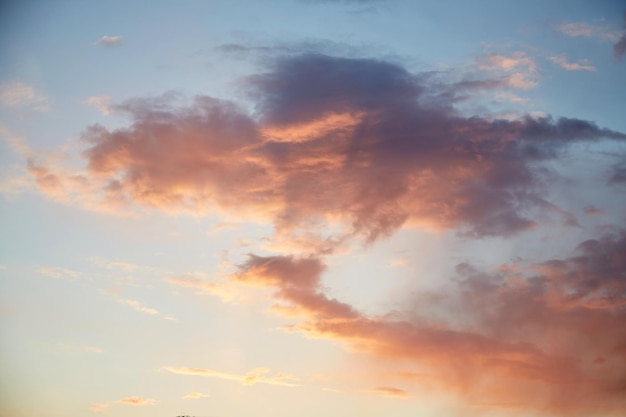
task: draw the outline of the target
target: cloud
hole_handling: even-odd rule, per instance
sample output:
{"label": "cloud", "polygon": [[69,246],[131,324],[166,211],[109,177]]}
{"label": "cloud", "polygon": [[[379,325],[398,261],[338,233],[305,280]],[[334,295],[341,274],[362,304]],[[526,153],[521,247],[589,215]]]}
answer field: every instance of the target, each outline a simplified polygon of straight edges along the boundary
{"label": "cloud", "polygon": [[620,37],[620,33],[612,30],[606,26],[592,25],[585,22],[576,22],[572,23],[567,23],[555,26],[555,29],[559,32],[567,36],[574,37],[580,37],[592,39],[592,38],[604,40],[617,41]]}
{"label": "cloud", "polygon": [[225,301],[231,301],[235,296],[235,290],[230,285],[216,282],[207,279],[201,278],[188,274],[188,275],[177,277],[167,277],[164,281],[170,284],[182,287],[196,289],[198,293],[215,295],[221,298]]}
{"label": "cloud", "polygon": [[210,397],[209,395],[198,392],[193,392],[181,397],[184,399],[195,399],[206,398]]}
{"label": "cloud", "polygon": [[403,390],[398,388],[388,387],[378,387],[366,391],[368,392],[381,394],[387,397],[398,398],[407,398],[410,396]]}
{"label": "cloud", "polygon": [[211,377],[222,379],[237,381],[244,385],[252,385],[259,383],[292,387],[300,385],[295,383],[298,379],[288,375],[282,374],[278,374],[272,377],[263,376],[271,371],[266,368],[257,368],[252,370],[244,375],[232,374],[222,372],[209,369],[182,367],[176,367],[170,366],[163,369],[177,374],[198,376]]}
{"label": "cloud", "polygon": [[139,301],[133,299],[123,298],[118,296],[114,293],[109,291],[101,290],[100,293],[107,296],[111,297],[117,302],[121,304],[126,305],[132,308],[136,311],[146,314],[154,316],[159,316],[166,320],[173,321],[177,321],[177,319],[171,315],[162,313],[158,310],[154,308],[148,307],[144,305]]}
{"label": "cloud", "polygon": [[614,52],[614,56],[619,60],[623,59],[623,58],[626,53],[626,35],[623,35],[617,43],[613,46]]}
{"label": "cloud", "polygon": [[558,56],[552,56],[548,57],[549,60],[558,65],[562,68],[568,71],[597,71],[596,67],[589,65],[589,61],[585,59],[582,60],[577,63],[570,63],[564,55],[560,55]]}
{"label": "cloud", "polygon": [[[308,241],[318,240],[317,250],[328,253],[353,238],[370,243],[405,226],[430,228],[436,230],[455,229],[470,236],[507,236],[536,227],[533,213],[546,207],[545,185],[541,165],[559,157],[571,144],[605,139],[624,140],[625,135],[579,119],[527,116],[513,121],[464,116],[454,109],[456,93],[470,89],[433,81],[430,74],[413,74],[398,65],[378,60],[338,58],[313,53],[277,59],[267,72],[251,77],[244,83],[257,107],[252,116],[233,103],[205,96],[180,104],[182,97],[172,94],[150,99],[133,99],[112,107],[131,116],[130,126],[112,130],[96,125],[84,131],[87,182],[103,206],[121,210],[126,207],[144,207],[166,211],[200,214],[217,211],[247,221],[272,222],[278,235],[285,239],[307,236]],[[509,56],[493,55],[485,59],[486,68],[506,72],[507,84],[518,78],[529,87],[527,74],[534,73],[534,61],[520,52]],[[32,163],[31,171],[44,191],[60,193],[67,181],[49,167]]]}
{"label": "cloud", "polygon": [[127,397],[117,400],[112,400],[107,402],[94,404],[90,407],[93,412],[102,412],[112,405],[117,404],[127,405],[134,406],[145,406],[157,404],[157,400],[150,398],[144,398],[136,396],[130,396],[132,397]]}
{"label": "cloud", "polygon": [[110,36],[104,35],[96,41],[93,44],[97,46],[108,46],[106,47],[119,46],[123,41],[123,37],[118,35],[114,36]]}
{"label": "cloud", "polygon": [[50,278],[61,279],[77,279],[83,277],[83,272],[57,267],[41,267],[37,269],[39,273]]}
{"label": "cloud", "polygon": [[100,348],[94,346],[76,345],[69,343],[58,343],[59,348],[68,353],[85,352],[97,354],[100,354],[104,352],[104,350]]}
{"label": "cloud", "polygon": [[523,52],[519,51],[505,55],[497,54],[490,54],[480,58],[478,64],[479,69],[495,72],[505,75],[500,81],[509,87],[516,89],[531,89],[538,85],[537,65],[534,59]]}
{"label": "cloud", "polygon": [[46,97],[36,92],[33,86],[24,83],[20,81],[12,81],[1,85],[0,86],[0,103],[3,107],[16,109],[23,108],[27,108],[38,111],[44,112],[50,109],[49,99]]}
{"label": "cloud", "polygon": [[[614,55],[616,59],[621,60],[622,60],[626,53],[626,32],[625,30],[617,40],[616,38],[616,42],[613,47]],[[626,12],[624,15],[624,26],[626,29]]]}
{"label": "cloud", "polygon": [[137,311],[151,315],[158,315],[159,311],[153,308],[147,307],[141,304],[139,301],[130,299],[119,298],[116,301],[122,304],[128,305]]}
{"label": "cloud", "polygon": [[[459,264],[457,284],[441,294],[428,294],[429,303],[419,298],[406,314],[396,312],[387,316],[368,317],[346,305],[348,313],[321,308],[322,314],[307,303],[307,297],[289,299],[295,308],[302,307],[304,322],[284,327],[288,331],[299,332],[311,337],[335,340],[350,348],[380,358],[411,364],[428,378],[410,378],[418,385],[420,380],[455,391],[470,404],[515,404],[517,408],[546,411],[560,415],[584,415],[600,409],[611,413],[626,408],[623,377],[626,371],[626,281],[622,278],[626,265],[626,230],[585,241],[578,246],[574,256],[525,265],[505,265],[491,272],[481,271],[468,264]],[[252,285],[267,285],[277,288],[276,298],[283,299],[282,289],[289,284],[309,295],[317,294],[322,268],[318,261],[281,258],[276,267],[267,266],[244,281]],[[264,260],[252,260],[253,264],[266,265]],[[234,275],[232,279],[241,281],[241,275]]]}
{"label": "cloud", "polygon": [[111,114],[112,110],[111,105],[111,98],[108,96],[93,96],[86,99],[85,103],[96,108],[101,111],[104,116]]}
{"label": "cloud", "polygon": [[248,285],[277,288],[275,295],[277,299],[288,304],[280,304],[273,306],[273,310],[287,316],[305,316],[345,318],[352,318],[357,316],[356,312],[347,304],[329,298],[321,292],[319,279],[322,272],[325,268],[319,259],[313,258],[296,258],[289,256],[279,256],[263,257],[250,255],[249,260],[241,266],[239,272],[232,277],[234,281]]}

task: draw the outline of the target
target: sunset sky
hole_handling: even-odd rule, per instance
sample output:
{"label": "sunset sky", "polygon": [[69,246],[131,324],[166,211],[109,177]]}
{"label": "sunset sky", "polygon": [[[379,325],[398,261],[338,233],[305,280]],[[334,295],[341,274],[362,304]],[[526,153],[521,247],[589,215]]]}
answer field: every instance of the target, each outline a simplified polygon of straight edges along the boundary
{"label": "sunset sky", "polygon": [[0,417],[172,417],[183,415],[202,417],[475,417],[626,416],[626,4],[620,0],[486,1],[398,0],[14,1],[0,4]]}

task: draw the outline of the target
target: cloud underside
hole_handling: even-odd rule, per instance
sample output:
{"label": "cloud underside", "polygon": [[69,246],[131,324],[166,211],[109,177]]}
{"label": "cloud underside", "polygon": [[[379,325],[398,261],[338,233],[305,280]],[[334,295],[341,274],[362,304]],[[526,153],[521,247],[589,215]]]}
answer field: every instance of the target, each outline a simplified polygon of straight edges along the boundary
{"label": "cloud underside", "polygon": [[[575,256],[528,265],[506,265],[494,271],[482,271],[468,264],[457,265],[457,285],[445,293],[417,295],[409,311],[381,317],[371,317],[338,300],[329,298],[324,294],[320,280],[325,267],[320,259],[287,256],[251,257],[231,279],[241,284],[267,287],[274,291],[274,312],[291,318],[300,317],[302,322],[284,327],[287,331],[301,333],[309,337],[333,340],[374,357],[403,362],[412,372],[398,375],[398,382],[417,384],[416,391],[426,388],[442,388],[465,397],[469,404],[507,403],[509,407],[544,411],[561,415],[587,415],[592,412],[619,413],[626,409],[626,302],[626,230],[597,240],[588,240],[579,245]],[[378,388],[370,391],[390,396],[407,397],[407,392],[399,388]]]}
{"label": "cloud underside", "polygon": [[253,117],[232,103],[200,95],[191,104],[178,106],[174,93],[151,99],[135,99],[110,108],[128,114],[134,122],[126,128],[110,130],[98,125],[90,127],[83,136],[90,146],[83,152],[89,167],[86,175],[63,175],[36,161],[29,161],[29,168],[40,188],[49,194],[67,196],[76,182],[100,199],[100,204],[110,207],[145,206],[164,210],[203,213],[218,210],[245,218],[272,222],[278,232],[317,230],[330,223],[340,238],[355,237],[369,242],[392,233],[404,224],[440,230],[456,228],[471,236],[505,236],[533,228],[537,224],[532,211],[552,207],[543,194],[546,181],[540,164],[557,158],[572,143],[625,138],[624,134],[597,127],[594,123],[577,119],[525,118],[518,120],[494,120],[463,116],[453,109],[458,96],[467,94],[467,86],[459,84],[444,86],[422,74],[413,74],[396,65],[376,60],[335,58],[321,55],[301,55],[277,61],[271,72],[248,78],[249,95],[257,104]]}

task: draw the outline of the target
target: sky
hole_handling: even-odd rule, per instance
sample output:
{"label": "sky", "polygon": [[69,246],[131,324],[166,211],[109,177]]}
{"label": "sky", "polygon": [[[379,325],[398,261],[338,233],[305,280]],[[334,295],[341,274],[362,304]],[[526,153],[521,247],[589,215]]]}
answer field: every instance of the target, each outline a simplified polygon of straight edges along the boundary
{"label": "sky", "polygon": [[302,416],[477,417],[626,416],[626,4],[620,1],[448,1],[420,0],[126,1],[88,2],[57,0],[48,2],[4,1],[0,10],[0,417],[130,416],[271,417]]}

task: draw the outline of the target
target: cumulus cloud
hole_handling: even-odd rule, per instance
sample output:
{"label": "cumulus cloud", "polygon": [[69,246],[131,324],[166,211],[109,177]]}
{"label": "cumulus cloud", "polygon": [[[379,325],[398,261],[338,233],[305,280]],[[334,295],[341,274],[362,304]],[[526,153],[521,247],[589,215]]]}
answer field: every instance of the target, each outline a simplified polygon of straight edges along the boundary
{"label": "cumulus cloud", "polygon": [[0,104],[6,108],[27,108],[38,111],[47,111],[50,109],[49,100],[47,97],[35,91],[34,87],[19,81],[12,81],[0,85]]}
{"label": "cumulus cloud", "polygon": [[[434,87],[426,75],[413,74],[394,64],[370,59],[349,59],[310,54],[279,59],[270,72],[251,77],[246,84],[257,104],[254,118],[232,103],[200,95],[189,106],[176,106],[170,94],[156,99],[135,99],[114,107],[130,116],[134,122],[127,128],[111,130],[95,125],[83,134],[89,146],[85,151],[90,179],[102,184],[101,193],[105,203],[114,206],[137,204],[168,211],[201,213],[216,210],[251,220],[271,221],[278,232],[321,230],[326,225],[335,225],[335,236],[350,236],[371,242],[408,224],[436,229],[459,228],[474,236],[509,235],[535,227],[531,211],[543,205],[542,178],[535,166],[555,158],[572,143],[625,138],[624,134],[597,127],[594,123],[576,119],[527,116],[518,120],[495,120],[463,116],[454,110],[454,98],[432,100]],[[489,58],[488,63],[506,69],[522,67],[532,69],[534,64],[524,55]],[[40,170],[41,186],[56,187],[54,173]]]}
{"label": "cumulus cloud", "polygon": [[[482,271],[466,263],[457,265],[457,283],[442,294],[429,294],[429,304],[418,298],[409,311],[370,317],[337,300],[330,300],[322,293],[319,281],[324,268],[320,260],[309,258],[277,257],[251,257],[231,279],[250,285],[262,285],[275,289],[275,298],[290,305],[276,312],[292,317],[294,309],[304,321],[284,328],[311,337],[335,340],[355,350],[377,357],[412,364],[420,378],[401,376],[405,383],[425,381],[455,391],[470,404],[505,404],[517,408],[546,411],[562,415],[584,415],[599,409],[614,413],[626,407],[624,388],[626,329],[626,282],[622,273],[626,268],[626,230],[582,242],[571,257],[529,264],[505,265],[492,271]],[[404,396],[403,392],[380,388],[377,392],[389,395]],[[206,371],[186,369],[181,372],[202,374]]]}
{"label": "cumulus cloud", "polygon": [[584,59],[576,63],[569,62],[567,58],[563,55],[556,56],[552,56],[548,57],[548,59],[562,68],[568,71],[596,71],[597,69],[592,65],[590,65],[588,60]]}
{"label": "cumulus cloud", "polygon": [[[293,55],[275,60],[266,72],[247,78],[244,84],[255,107],[251,114],[234,103],[201,95],[186,103],[174,94],[122,102],[111,107],[131,117],[129,125],[111,130],[95,124],[85,131],[86,180],[105,205],[147,207],[165,211],[198,213],[221,212],[236,220],[271,222],[275,230],[273,245],[283,248],[310,247],[299,255],[249,256],[223,284],[194,275],[169,277],[167,283],[223,297],[230,284],[266,288],[276,301],[271,310],[298,322],[284,328],[311,337],[330,339],[371,356],[411,364],[413,373],[454,390],[474,404],[521,404],[527,408],[567,413],[590,412],[601,406],[614,411],[626,406],[623,400],[624,320],[624,233],[584,242],[573,257],[483,271],[465,263],[458,266],[456,285],[429,304],[417,302],[413,311],[372,317],[327,294],[320,280],[327,268],[322,258],[353,240],[368,244],[405,226],[458,231],[472,237],[508,236],[535,228],[541,211],[552,210],[576,224],[574,217],[548,200],[546,169],[573,145],[626,140],[626,135],[584,120],[533,115],[506,120],[493,117],[467,117],[454,107],[460,97],[478,89],[507,87],[530,88],[536,80],[535,62],[523,53],[485,57],[482,69],[494,72],[494,79],[444,83],[429,74],[413,73],[398,65],[380,60],[339,58],[317,54]],[[172,373],[227,379],[250,385],[256,383],[296,386],[294,378],[258,369],[242,375],[201,368],[166,367]],[[33,162],[29,168],[43,190],[65,189],[67,175],[60,175],[51,167]],[[159,313],[134,300],[117,300],[148,314]],[[377,392],[390,395],[390,386],[382,386]],[[618,171],[608,182],[620,183]],[[409,384],[421,378],[403,378]]]}
{"label": "cumulus cloud", "polygon": [[113,36],[104,35],[96,41],[93,44],[97,46],[106,46],[110,47],[115,46],[120,46],[123,41],[123,40],[122,36],[117,35]]}
{"label": "cumulus cloud", "polygon": [[226,373],[210,369],[169,366],[163,368],[168,371],[177,374],[218,378],[221,379],[236,381],[244,385],[253,385],[259,383],[292,387],[300,385],[296,383],[298,379],[292,376],[280,373],[273,376],[264,376],[271,371],[266,368],[256,368],[247,373],[242,375]]}

